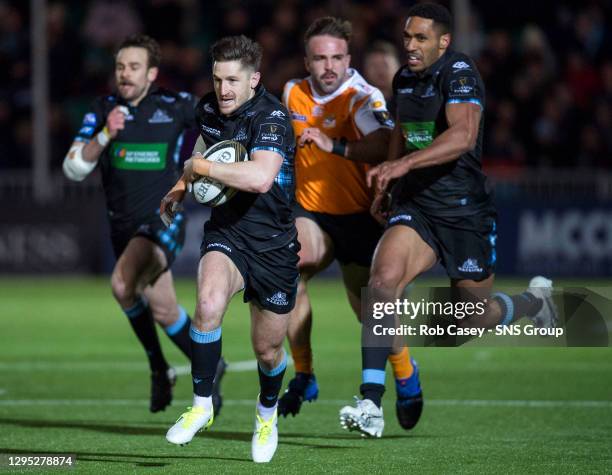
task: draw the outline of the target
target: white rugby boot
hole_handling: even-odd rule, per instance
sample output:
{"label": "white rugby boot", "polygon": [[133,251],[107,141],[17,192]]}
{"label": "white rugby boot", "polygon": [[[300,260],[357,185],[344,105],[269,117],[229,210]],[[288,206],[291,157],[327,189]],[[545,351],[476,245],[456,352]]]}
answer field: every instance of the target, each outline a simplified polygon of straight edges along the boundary
{"label": "white rugby boot", "polygon": [[212,408],[209,409],[199,406],[189,407],[187,411],[181,415],[175,424],[167,431],[166,438],[168,442],[178,445],[186,445],[192,440],[196,433],[204,429],[208,429],[213,423],[214,417]]}
{"label": "white rugby boot", "polygon": [[384,424],[383,410],[375,405],[370,399],[361,399],[355,397],[356,402],[355,406],[346,406],[341,409],[339,414],[341,427],[350,431],[360,431],[363,437],[367,436],[380,438],[382,435]]}
{"label": "white rugby boot", "polygon": [[558,324],[558,310],[552,298],[553,284],[551,280],[541,276],[535,276],[529,283],[527,291],[537,298],[542,299],[543,303],[541,308],[535,316],[529,317],[537,328],[555,328]]}
{"label": "white rugby boot", "polygon": [[277,448],[278,442],[277,415],[277,409],[275,408],[273,415],[267,420],[262,417],[256,407],[255,428],[252,440],[252,458],[255,463],[266,463],[270,461],[274,455]]}

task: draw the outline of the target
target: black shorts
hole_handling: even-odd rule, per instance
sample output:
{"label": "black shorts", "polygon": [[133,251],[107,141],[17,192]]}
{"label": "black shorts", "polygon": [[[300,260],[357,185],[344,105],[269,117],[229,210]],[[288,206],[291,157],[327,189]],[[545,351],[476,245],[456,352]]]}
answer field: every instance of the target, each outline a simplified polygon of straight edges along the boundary
{"label": "black shorts", "polygon": [[115,256],[118,259],[125,249],[132,238],[138,236],[144,237],[159,246],[166,256],[167,264],[166,270],[170,267],[182,249],[185,239],[186,215],[182,213],[177,213],[174,220],[170,226],[166,227],[158,214],[153,215],[149,218],[138,224],[136,223],[130,226],[124,226],[120,227],[111,225],[111,239]]}
{"label": "black shorts", "polygon": [[326,233],[330,236],[334,247],[334,257],[342,264],[354,263],[364,267],[370,266],[378,242],[384,231],[383,227],[373,218],[369,212],[341,215],[337,215],[308,211],[296,202],[293,207],[295,218],[302,217],[312,220]]}
{"label": "black shorts", "polygon": [[212,251],[218,251],[228,256],[238,269],[244,280],[244,302],[255,301],[263,308],[278,314],[287,314],[294,308],[295,304],[299,274],[297,265],[299,260],[298,254],[300,247],[299,242],[295,239],[283,247],[262,253],[240,250],[225,236],[220,231],[210,230],[205,233],[201,248],[201,256]]}
{"label": "black shorts", "polygon": [[425,213],[413,204],[408,203],[395,206],[388,220],[387,228],[397,225],[407,226],[415,230],[419,235],[434,251],[446,269],[448,276],[452,279],[482,281],[494,273],[496,260],[496,212],[492,205],[483,211],[472,215],[447,217],[435,216],[429,213]]}

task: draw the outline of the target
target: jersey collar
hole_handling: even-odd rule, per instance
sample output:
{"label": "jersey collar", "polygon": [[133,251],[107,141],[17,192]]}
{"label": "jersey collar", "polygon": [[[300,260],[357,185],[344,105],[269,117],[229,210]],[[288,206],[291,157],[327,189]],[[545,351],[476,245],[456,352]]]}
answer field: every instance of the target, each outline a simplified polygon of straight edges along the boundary
{"label": "jersey collar", "polygon": [[446,63],[452,52],[450,48],[448,48],[443,55],[426,69],[420,77],[431,76],[435,76],[441,69]]}
{"label": "jersey collar", "polygon": [[338,89],[332,93],[327,95],[319,95],[316,91],[313,85],[311,76],[308,76],[307,79],[310,89],[314,101],[320,104],[325,104],[331,101],[342,94],[357,81],[361,80],[365,82],[361,76],[356,70],[352,68],[348,68],[347,72],[349,76],[347,80],[342,83]]}

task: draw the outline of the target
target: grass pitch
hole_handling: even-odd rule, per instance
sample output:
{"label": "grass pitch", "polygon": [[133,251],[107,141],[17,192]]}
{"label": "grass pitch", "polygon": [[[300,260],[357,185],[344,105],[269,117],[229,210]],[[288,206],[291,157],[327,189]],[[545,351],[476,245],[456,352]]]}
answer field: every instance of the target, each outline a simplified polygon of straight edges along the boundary
{"label": "grass pitch", "polygon": [[[310,286],[315,315],[313,335],[316,372],[321,391],[318,402],[304,405],[300,416],[279,421],[280,444],[272,463],[262,467],[249,461],[257,382],[256,370],[227,372],[223,387],[226,404],[210,431],[200,434],[186,447],[173,447],[164,440],[165,432],[189,403],[192,394],[189,375],[179,377],[173,406],[163,414],[148,413],[149,374],[142,351],[112,296],[107,279],[28,279],[2,278],[0,284],[0,454],[52,453],[76,453],[75,473],[459,473],[595,473],[612,471],[612,350],[572,348],[414,348],[412,354],[419,361],[426,404],[420,424],[411,432],[402,431],[394,417],[394,385],[388,371],[387,390],[384,402],[386,428],[382,439],[364,440],[339,428],[338,409],[357,394],[360,377],[359,327],[349,309],[340,282],[316,281]],[[223,353],[229,362],[252,360],[247,309],[238,297],[231,305],[223,325]],[[190,310],[194,308],[194,281],[187,280],[176,283],[181,303]],[[159,334],[168,358],[177,368],[188,364],[163,333]],[[294,371],[289,367],[284,386]],[[15,471],[5,466],[0,471]]]}

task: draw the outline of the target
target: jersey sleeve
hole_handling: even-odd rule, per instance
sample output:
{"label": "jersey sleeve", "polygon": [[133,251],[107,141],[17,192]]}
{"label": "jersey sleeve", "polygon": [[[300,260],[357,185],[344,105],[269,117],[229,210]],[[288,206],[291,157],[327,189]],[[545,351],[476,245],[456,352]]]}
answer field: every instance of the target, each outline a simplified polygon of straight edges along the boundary
{"label": "jersey sleeve", "polygon": [[74,139],[76,141],[88,143],[94,136],[97,133],[104,127],[106,119],[102,102],[100,100],[96,100],[91,105],[88,112],[84,115],[79,129]]}
{"label": "jersey sleeve", "polygon": [[180,98],[179,103],[181,113],[183,120],[183,124],[185,129],[191,129],[196,128],[196,108],[198,101],[196,97],[191,94],[187,92],[182,91],[178,93]]}
{"label": "jersey sleeve", "polygon": [[293,129],[286,109],[280,105],[276,110],[263,111],[255,117],[251,125],[252,137],[249,153],[259,150],[266,150],[276,152],[284,158],[287,157],[294,144]]}
{"label": "jersey sleeve", "polygon": [[442,83],[442,89],[446,104],[463,103],[471,103],[479,105],[483,110],[485,103],[485,93],[484,84],[476,67],[469,57],[465,56],[459,58],[450,65]]}
{"label": "jersey sleeve", "polygon": [[380,90],[374,89],[367,99],[358,105],[357,109],[354,113],[354,121],[356,126],[364,136],[369,134],[381,128],[393,129],[394,123],[388,111],[385,99]]}

